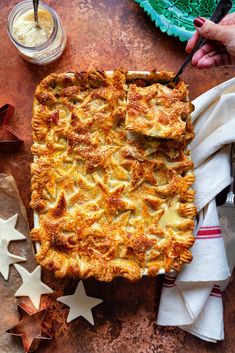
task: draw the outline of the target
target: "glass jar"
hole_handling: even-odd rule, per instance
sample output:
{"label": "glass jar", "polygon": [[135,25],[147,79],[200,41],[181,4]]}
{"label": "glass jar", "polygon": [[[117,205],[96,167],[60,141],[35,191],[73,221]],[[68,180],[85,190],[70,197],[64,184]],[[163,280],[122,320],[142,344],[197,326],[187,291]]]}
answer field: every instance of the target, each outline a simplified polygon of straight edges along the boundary
{"label": "glass jar", "polygon": [[[62,25],[59,17],[55,11],[47,5],[41,2],[39,4],[38,10],[50,17],[51,21],[51,32],[48,39],[47,37],[44,42],[39,44],[37,39],[41,40],[41,38],[32,37],[31,40],[30,46],[22,43],[16,35],[14,30],[21,20],[25,18],[29,12],[29,11],[33,11],[33,0],[26,0],[16,5],[9,14],[7,28],[9,37],[17,49],[22,58],[29,62],[40,65],[51,63],[61,56],[65,48],[66,44],[67,37]],[[34,35],[38,36],[37,35],[36,26],[34,29]],[[39,17],[39,26],[40,24],[40,15]],[[25,27],[26,31],[28,29]],[[29,39],[29,35],[27,34]]]}

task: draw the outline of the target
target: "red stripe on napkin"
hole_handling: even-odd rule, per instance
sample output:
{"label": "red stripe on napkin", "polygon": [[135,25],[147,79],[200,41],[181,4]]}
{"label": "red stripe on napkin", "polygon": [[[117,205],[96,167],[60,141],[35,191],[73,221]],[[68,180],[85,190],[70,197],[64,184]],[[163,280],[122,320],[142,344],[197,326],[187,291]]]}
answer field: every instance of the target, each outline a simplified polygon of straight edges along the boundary
{"label": "red stripe on napkin", "polygon": [[221,238],[222,236],[221,232],[221,228],[218,226],[210,226],[206,227],[201,227],[197,234],[196,238],[201,240],[202,239],[206,239]]}
{"label": "red stripe on napkin", "polygon": [[201,231],[201,228],[198,233],[198,235],[216,235],[221,234],[221,230],[219,229],[202,230]]}
{"label": "red stripe on napkin", "polygon": [[211,293],[210,296],[217,297],[218,298],[222,298],[222,295],[219,295]]}
{"label": "red stripe on napkin", "polygon": [[167,275],[164,276],[163,286],[168,288],[176,286],[175,285],[175,279],[176,279],[175,277],[171,277]]}
{"label": "red stripe on napkin", "polygon": [[171,288],[177,286],[175,284],[171,285],[167,285],[163,283],[163,286],[166,288]]}
{"label": "red stripe on napkin", "polygon": [[220,298],[222,297],[222,293],[220,287],[218,285],[214,285],[214,286],[210,294],[210,296],[218,297]]}

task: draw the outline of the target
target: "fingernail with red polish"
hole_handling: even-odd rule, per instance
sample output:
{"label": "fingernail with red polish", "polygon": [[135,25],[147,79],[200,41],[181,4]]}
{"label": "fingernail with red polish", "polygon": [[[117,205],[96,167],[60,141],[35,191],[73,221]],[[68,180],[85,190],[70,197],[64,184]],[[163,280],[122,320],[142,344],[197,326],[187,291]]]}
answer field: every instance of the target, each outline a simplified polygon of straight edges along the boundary
{"label": "fingernail with red polish", "polygon": [[194,25],[199,28],[202,27],[205,21],[205,19],[201,17],[198,17],[194,19]]}

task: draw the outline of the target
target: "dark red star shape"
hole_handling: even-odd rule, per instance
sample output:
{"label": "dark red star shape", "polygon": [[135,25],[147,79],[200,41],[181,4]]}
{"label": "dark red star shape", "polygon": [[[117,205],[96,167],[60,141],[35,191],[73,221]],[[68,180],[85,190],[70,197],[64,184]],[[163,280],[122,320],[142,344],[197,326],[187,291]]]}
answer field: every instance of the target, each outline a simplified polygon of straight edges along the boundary
{"label": "dark red star shape", "polygon": [[43,324],[47,309],[43,309],[38,311],[31,314],[26,311],[26,305],[24,309],[22,305],[17,305],[18,309],[19,319],[20,321],[14,326],[6,331],[8,333],[12,335],[21,337],[24,349],[26,353],[33,352],[37,349],[41,340],[47,340],[52,338],[46,331],[43,327]]}
{"label": "dark red star shape", "polygon": [[14,148],[18,148],[24,142],[22,138],[9,126],[9,122],[13,115],[14,111],[14,107],[10,104],[6,104],[0,108],[0,151],[5,151]]}

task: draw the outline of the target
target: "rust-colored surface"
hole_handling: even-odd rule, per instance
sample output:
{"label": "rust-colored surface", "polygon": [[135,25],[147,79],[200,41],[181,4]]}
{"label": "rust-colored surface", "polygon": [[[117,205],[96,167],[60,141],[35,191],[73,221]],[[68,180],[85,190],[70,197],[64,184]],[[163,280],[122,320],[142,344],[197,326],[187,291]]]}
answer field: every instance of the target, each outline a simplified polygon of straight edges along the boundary
{"label": "rust-colored surface", "polygon": [[[6,33],[7,14],[18,1],[0,0],[0,106],[8,102],[16,107],[12,127],[26,140],[24,145],[18,153],[0,153],[0,172],[12,174],[16,180],[22,198],[27,208],[30,221],[32,226],[32,213],[29,207],[30,193],[30,177],[29,166],[32,158],[30,153],[31,139],[31,107],[33,94],[36,84],[44,77],[53,71],[60,72],[73,69],[82,70],[97,67],[108,69],[119,67],[134,70],[149,70],[155,68],[162,70],[177,70],[185,56],[184,45],[176,39],[168,37],[160,32],[146,15],[133,0],[74,0],[68,1],[50,0],[46,2],[57,10],[68,33],[68,44],[64,55],[55,63],[42,67],[38,67],[24,62],[17,54]],[[234,328],[235,320],[235,283],[231,281],[224,295],[225,317],[225,340],[217,344],[206,343],[178,329],[156,327],[155,320],[161,288],[161,278],[153,279],[144,279],[132,285],[124,280],[116,280],[109,284],[101,283],[92,280],[84,281],[88,295],[104,298],[104,303],[94,309],[95,327],[90,326],[83,318],[79,318],[68,325],[64,322],[68,311],[62,304],[55,301],[56,297],[63,294],[63,288],[66,287],[65,294],[72,293],[77,285],[72,281],[55,281],[51,276],[44,274],[45,283],[57,289],[49,300],[51,307],[48,314],[51,318],[51,330],[56,337],[51,341],[40,345],[38,353],[134,353],[210,353],[234,353],[235,332]],[[183,77],[189,85],[191,100],[212,87],[234,76],[235,68],[219,68],[206,71],[200,71],[189,67]],[[20,343],[2,335],[0,341],[1,352],[4,348],[7,353],[23,352]],[[13,322],[17,322],[17,313],[8,315],[7,305],[2,314],[5,328],[9,328]],[[0,278],[0,292],[4,291],[6,284]]]}

